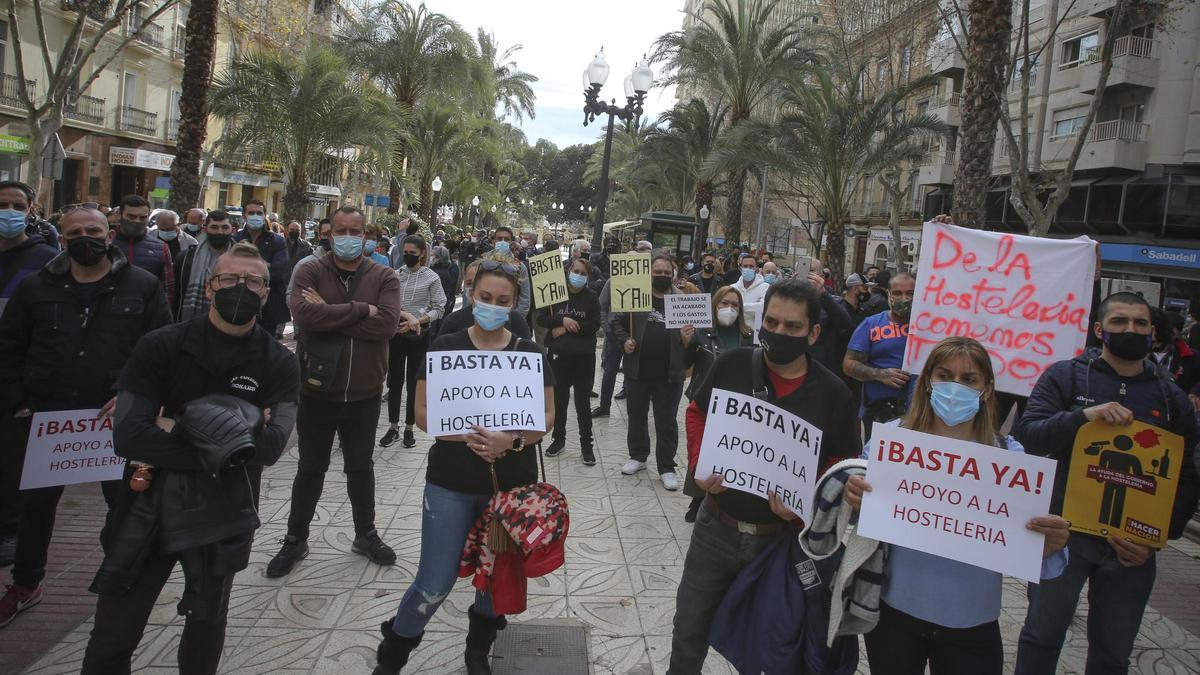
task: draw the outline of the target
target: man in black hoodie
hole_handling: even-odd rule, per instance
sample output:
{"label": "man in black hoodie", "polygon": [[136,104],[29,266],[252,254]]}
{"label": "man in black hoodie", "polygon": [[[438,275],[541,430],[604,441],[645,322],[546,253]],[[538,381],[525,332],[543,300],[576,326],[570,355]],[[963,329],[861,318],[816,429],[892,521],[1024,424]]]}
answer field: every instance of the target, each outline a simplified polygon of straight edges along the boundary
{"label": "man in black hoodie", "polygon": [[[1127,425],[1136,420],[1163,428],[1185,438],[1184,455],[1168,537],[1178,538],[1197,506],[1198,482],[1194,450],[1200,438],[1196,417],[1185,394],[1149,359],[1153,337],[1150,305],[1139,295],[1119,291],[1100,304],[1094,331],[1103,344],[1102,350],[1089,350],[1079,357],[1053,364],[1038,380],[1014,434],[1030,453],[1056,458],[1059,463],[1051,505],[1052,513],[1061,513],[1072,448],[1079,429],[1090,421],[1103,420],[1113,425]],[[1073,532],[1068,542],[1069,562],[1061,576],[1029,586],[1029,610],[1020,636],[1015,675],[1054,674],[1067,630],[1072,623],[1083,584],[1089,583],[1089,607],[1087,673],[1125,673],[1155,577],[1156,564],[1153,550],[1115,535],[1106,538]]]}

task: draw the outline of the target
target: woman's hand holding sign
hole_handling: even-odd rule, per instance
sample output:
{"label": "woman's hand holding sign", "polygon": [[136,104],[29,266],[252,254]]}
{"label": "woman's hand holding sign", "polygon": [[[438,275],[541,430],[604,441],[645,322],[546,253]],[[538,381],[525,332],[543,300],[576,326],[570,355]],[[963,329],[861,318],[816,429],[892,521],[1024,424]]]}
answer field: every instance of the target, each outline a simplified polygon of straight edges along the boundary
{"label": "woman's hand holding sign", "polygon": [[1027,524],[1027,529],[1045,535],[1043,557],[1046,558],[1065,547],[1070,533],[1070,522],[1058,516],[1051,515],[1031,519]]}
{"label": "woman's hand holding sign", "polygon": [[512,447],[513,438],[511,433],[503,431],[490,431],[478,425],[472,427],[473,433],[466,436],[468,447],[478,456],[489,463],[493,463],[504,456]]}

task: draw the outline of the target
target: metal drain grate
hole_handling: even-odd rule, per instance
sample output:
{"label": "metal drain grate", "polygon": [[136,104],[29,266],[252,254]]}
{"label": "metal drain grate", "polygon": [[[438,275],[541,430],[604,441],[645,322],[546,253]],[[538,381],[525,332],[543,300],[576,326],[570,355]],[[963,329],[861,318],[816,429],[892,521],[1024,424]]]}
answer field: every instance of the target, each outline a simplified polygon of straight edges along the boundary
{"label": "metal drain grate", "polygon": [[582,622],[570,620],[512,623],[505,629],[499,632],[493,651],[492,667],[494,675],[506,675],[522,673],[565,675],[589,675],[590,671],[585,628]]}

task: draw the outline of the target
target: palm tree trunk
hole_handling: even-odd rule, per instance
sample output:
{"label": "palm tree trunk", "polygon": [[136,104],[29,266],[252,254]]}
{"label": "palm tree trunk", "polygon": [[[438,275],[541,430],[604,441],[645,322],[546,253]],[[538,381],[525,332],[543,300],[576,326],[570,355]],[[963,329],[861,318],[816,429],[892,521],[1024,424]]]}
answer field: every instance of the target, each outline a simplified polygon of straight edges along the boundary
{"label": "palm tree trunk", "polygon": [[746,170],[735,170],[730,177],[730,186],[726,209],[726,221],[724,227],[725,240],[727,245],[736,245],[741,243],[742,213],[747,172]]}
{"label": "palm tree trunk", "polygon": [[841,280],[845,278],[845,221],[840,217],[836,217],[828,223],[825,239],[826,245],[823,262],[830,269],[832,278],[836,280]]}
{"label": "palm tree trunk", "polygon": [[1001,106],[1006,104],[1005,79],[1011,36],[1012,0],[971,0],[967,10],[966,69],[960,112],[962,120],[958,146],[959,155],[955,178],[954,203],[954,220],[960,226],[983,228],[985,220],[985,203]]}
{"label": "palm tree trunk", "polygon": [[292,179],[288,180],[283,199],[284,210],[283,221],[295,220],[304,222],[307,216],[307,209],[309,204],[307,190],[309,183],[307,171],[293,169],[290,173]]}
{"label": "palm tree trunk", "polygon": [[199,204],[201,180],[199,170],[202,148],[206,137],[208,116],[208,96],[215,54],[215,42],[213,38],[217,31],[218,0],[192,0],[185,28],[185,53],[179,109],[180,116],[175,160],[171,170],[170,207],[179,214]]}

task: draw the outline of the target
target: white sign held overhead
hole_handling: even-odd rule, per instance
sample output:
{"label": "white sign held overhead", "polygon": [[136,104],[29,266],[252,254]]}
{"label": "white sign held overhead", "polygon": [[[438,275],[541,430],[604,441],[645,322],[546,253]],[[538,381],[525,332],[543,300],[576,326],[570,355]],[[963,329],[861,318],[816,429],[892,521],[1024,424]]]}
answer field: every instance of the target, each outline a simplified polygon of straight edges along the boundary
{"label": "white sign held overhead", "polygon": [[118,479],[122,477],[126,460],[113,454],[112,417],[99,418],[99,409],[33,413],[20,486],[21,490]]}
{"label": "white sign held overhead", "polygon": [[517,351],[480,351],[465,350],[429,352],[426,356],[426,391],[428,432],[435,437],[450,436],[470,433],[476,424],[491,431],[506,430],[546,431],[543,358],[540,353]]}

